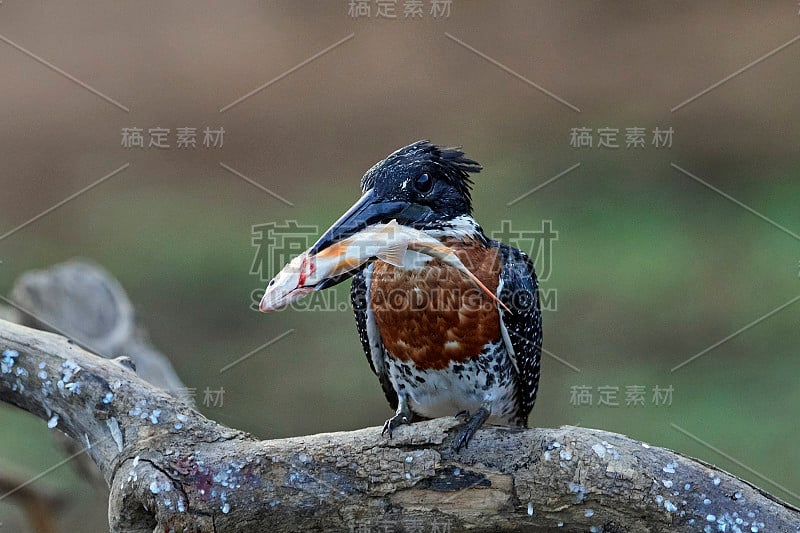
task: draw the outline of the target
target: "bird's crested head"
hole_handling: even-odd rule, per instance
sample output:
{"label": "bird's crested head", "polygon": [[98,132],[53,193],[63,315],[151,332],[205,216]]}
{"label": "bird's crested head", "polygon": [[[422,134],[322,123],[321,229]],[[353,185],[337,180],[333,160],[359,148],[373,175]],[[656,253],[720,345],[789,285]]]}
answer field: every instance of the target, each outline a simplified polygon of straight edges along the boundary
{"label": "bird's crested head", "polygon": [[421,140],[398,150],[376,164],[366,172],[361,181],[362,197],[332,225],[312,247],[310,253],[317,253],[334,243],[350,236],[373,224],[388,223],[394,220],[401,225],[423,230],[441,228],[449,221],[458,217],[469,216],[472,210],[470,190],[472,184],[470,173],[480,172],[481,168],[478,163],[466,157],[459,148],[446,148],[435,145],[426,140]]}
{"label": "bird's crested head", "polygon": [[402,200],[430,208],[442,219],[471,213],[471,191],[472,181],[469,174],[481,172],[481,166],[475,161],[466,157],[459,147],[442,147],[431,143],[427,140],[420,140],[396,151],[376,164],[365,173],[361,181],[362,194],[372,190],[375,197],[387,200]]}

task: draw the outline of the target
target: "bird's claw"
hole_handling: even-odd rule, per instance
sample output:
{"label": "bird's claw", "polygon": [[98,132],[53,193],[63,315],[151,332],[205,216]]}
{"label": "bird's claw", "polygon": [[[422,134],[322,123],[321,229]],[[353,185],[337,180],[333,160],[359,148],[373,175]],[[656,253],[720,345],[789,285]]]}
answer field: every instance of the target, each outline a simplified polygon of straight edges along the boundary
{"label": "bird's claw", "polygon": [[462,448],[467,446],[477,430],[483,425],[490,415],[490,410],[484,407],[480,407],[471,417],[468,412],[463,411],[456,416],[466,414],[467,420],[464,428],[459,434],[453,446],[453,451],[458,452]]}
{"label": "bird's claw", "polygon": [[390,438],[392,438],[393,432],[395,429],[401,425],[410,423],[409,417],[402,413],[399,413],[391,418],[386,420],[383,427],[382,436],[388,432]]}

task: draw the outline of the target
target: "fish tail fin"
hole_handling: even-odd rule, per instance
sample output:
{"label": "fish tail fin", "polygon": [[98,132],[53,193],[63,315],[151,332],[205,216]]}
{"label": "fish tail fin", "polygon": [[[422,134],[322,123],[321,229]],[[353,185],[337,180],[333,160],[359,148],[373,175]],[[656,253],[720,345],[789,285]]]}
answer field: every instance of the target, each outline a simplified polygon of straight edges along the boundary
{"label": "fish tail fin", "polygon": [[467,274],[472,281],[476,285],[491,298],[505,310],[510,312],[510,309],[506,306],[504,302],[478,279],[472,272],[465,268]]}

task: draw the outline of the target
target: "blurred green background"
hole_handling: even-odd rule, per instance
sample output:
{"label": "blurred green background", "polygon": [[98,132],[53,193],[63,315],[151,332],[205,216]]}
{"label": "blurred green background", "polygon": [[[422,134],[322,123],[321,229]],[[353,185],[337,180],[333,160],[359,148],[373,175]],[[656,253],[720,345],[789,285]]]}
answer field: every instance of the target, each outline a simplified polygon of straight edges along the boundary
{"label": "blurred green background", "polygon": [[[249,309],[251,293],[267,283],[253,273],[252,225],[293,221],[323,230],[357,198],[360,174],[390,152],[419,138],[460,146],[486,169],[475,177],[475,215],[487,231],[499,231],[504,219],[516,230],[538,230],[546,219],[558,233],[542,283],[555,304],[545,314],[545,348],[540,395],[530,421],[535,426],[573,424],[615,431],[712,462],[800,506],[800,358],[798,354],[799,303],[788,306],[675,371],[671,369],[800,295],[800,97],[800,42],[792,44],[672,113],[673,108],[800,34],[798,6],[791,2],[453,2],[448,16],[433,17],[427,0],[421,18],[406,19],[399,0],[396,19],[377,18],[373,1],[370,16],[350,17],[348,1],[286,2],[3,2],[0,6],[0,34],[127,107],[128,113],[0,41],[0,91],[0,234],[9,231],[127,162],[131,167],[0,242],[0,292],[7,294],[20,273],[77,257],[92,258],[121,280],[156,345],[166,353],[208,417],[268,439],[381,424],[391,413],[362,353],[350,310],[286,311],[264,316]],[[4,406],[0,411],[0,470],[27,479],[65,458],[41,421]],[[65,531],[106,528],[105,500],[65,465],[35,483],[67,494],[68,504],[58,518]],[[168,127],[170,149],[121,147],[121,129]],[[351,34],[352,38],[224,112],[219,110]],[[18,507],[0,500],[0,530],[23,531],[28,527]],[[219,369],[291,328],[295,332],[222,374]],[[198,127],[197,149],[176,149],[176,128]],[[204,127],[225,128],[224,147],[205,148],[201,144]],[[222,162],[292,202],[289,206],[220,167]],[[570,130],[592,128],[593,148],[570,146]],[[618,128],[617,148],[598,147],[597,128]],[[644,148],[625,148],[625,129],[646,128]],[[625,406],[626,389],[645,385],[645,406]],[[674,130],[671,147],[652,146],[654,128]],[[598,405],[600,387],[617,387],[617,406]],[[574,405],[575,387],[591,387],[593,405]],[[204,405],[204,389],[225,390],[222,406]],[[670,406],[652,400],[654,386],[673,389]],[[514,204],[507,204],[579,162],[578,167]],[[730,196],[735,202],[672,167],[673,163]],[[531,84],[494,65],[465,45],[514,70]],[[332,290],[338,303],[346,301],[349,283]],[[581,110],[577,112],[534,87],[534,83]]]}

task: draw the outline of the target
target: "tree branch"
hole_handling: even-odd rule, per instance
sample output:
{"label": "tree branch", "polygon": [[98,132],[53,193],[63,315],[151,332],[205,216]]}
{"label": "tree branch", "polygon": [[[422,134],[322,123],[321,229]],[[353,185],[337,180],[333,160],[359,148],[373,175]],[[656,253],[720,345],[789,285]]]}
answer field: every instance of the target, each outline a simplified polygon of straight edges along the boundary
{"label": "tree branch", "polygon": [[28,271],[17,279],[11,292],[11,304],[15,306],[15,314],[8,318],[3,317],[0,309],[0,318],[42,330],[58,333],[74,341],[86,349],[100,356],[111,358],[124,355],[132,359],[141,378],[179,397],[189,400],[186,389],[168,359],[151,345],[145,331],[137,322],[133,306],[127,294],[118,281],[97,264],[83,260],[74,259],[43,270]]}
{"label": "tree branch", "polygon": [[656,448],[617,434],[583,428],[529,429],[490,428],[479,431],[469,448],[455,454],[451,448],[458,421],[446,418],[399,428],[392,440],[382,437],[379,428],[268,441],[263,441],[208,420],[186,403],[145,382],[124,364],[95,356],[60,336],[0,321],[0,399],[37,415],[84,445],[111,488],[109,515],[111,531],[292,531],[344,529],[389,524],[395,531],[410,530],[414,524],[447,524],[452,532],[471,527],[479,531],[521,530],[562,525],[565,531],[697,531],[719,519],[772,531],[795,531],[800,523],[800,511],[736,477],[668,450]]}

